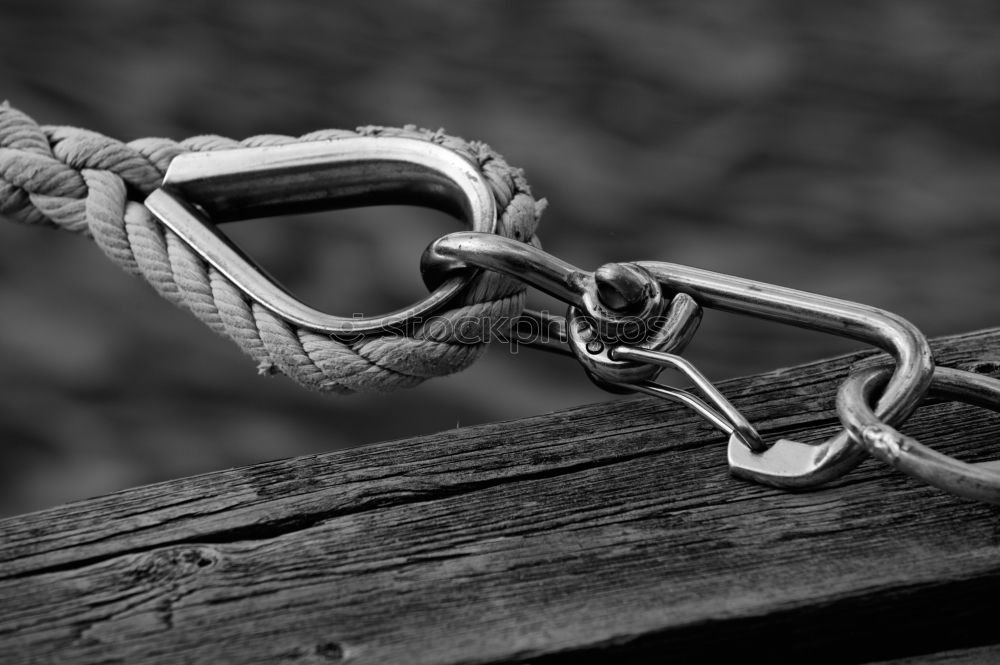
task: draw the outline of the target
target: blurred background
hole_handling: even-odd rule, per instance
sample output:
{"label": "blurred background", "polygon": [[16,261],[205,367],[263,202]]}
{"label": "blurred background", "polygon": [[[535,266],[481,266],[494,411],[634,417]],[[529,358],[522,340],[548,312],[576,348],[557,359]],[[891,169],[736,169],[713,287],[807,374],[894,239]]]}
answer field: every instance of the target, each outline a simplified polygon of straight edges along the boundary
{"label": "blurred background", "polygon": [[[584,268],[612,260],[663,259],[860,301],[901,313],[933,336],[1000,324],[1000,8],[993,2],[878,1],[865,3],[713,2],[657,3],[629,2],[265,2],[0,0],[0,96],[43,123],[77,125],[123,139],[150,136],[297,134],[319,128],[412,123],[489,143],[526,172],[536,195],[549,200],[540,233],[546,249]],[[276,458],[306,454],[613,399],[590,385],[573,361],[498,346],[470,371],[392,395],[325,397],[302,391],[285,378],[263,378],[233,346],[108,262],[90,241],[63,232],[0,224],[0,514],[19,513],[140,484]],[[228,229],[254,256],[312,304],[336,313],[388,311],[420,296],[419,257],[425,244],[459,225],[437,213],[392,208],[239,224]],[[725,378],[802,362],[855,348],[841,340],[710,312],[688,354],[711,378]]]}

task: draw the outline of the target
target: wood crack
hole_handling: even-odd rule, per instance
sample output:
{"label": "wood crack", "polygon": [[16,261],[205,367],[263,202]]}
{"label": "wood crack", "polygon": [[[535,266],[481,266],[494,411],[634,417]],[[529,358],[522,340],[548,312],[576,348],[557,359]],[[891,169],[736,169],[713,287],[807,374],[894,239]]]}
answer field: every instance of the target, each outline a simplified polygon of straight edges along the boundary
{"label": "wood crack", "polygon": [[[61,573],[99,564],[123,556],[138,554],[162,548],[187,546],[232,544],[237,542],[270,540],[314,528],[332,519],[357,515],[401,505],[439,501],[504,485],[556,478],[659,454],[663,450],[655,449],[649,451],[607,458],[534,472],[500,477],[489,480],[457,484],[425,490],[413,490],[406,492],[406,500],[374,498],[363,501],[345,510],[319,511],[262,523],[251,524],[204,534],[195,537],[164,541],[146,546],[116,551],[112,554],[76,559],[66,563],[32,568],[8,574],[0,573],[0,580],[25,578],[52,573]],[[225,508],[166,520],[157,525],[137,529],[133,532],[151,528],[159,528],[173,521],[193,521],[203,516],[223,512],[230,508]]]}

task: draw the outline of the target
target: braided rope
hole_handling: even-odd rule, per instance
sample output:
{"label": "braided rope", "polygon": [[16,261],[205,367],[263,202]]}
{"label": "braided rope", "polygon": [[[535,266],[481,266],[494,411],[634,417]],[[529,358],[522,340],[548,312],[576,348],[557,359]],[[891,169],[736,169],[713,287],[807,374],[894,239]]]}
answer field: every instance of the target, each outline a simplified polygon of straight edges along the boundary
{"label": "braided rope", "polygon": [[465,369],[481,355],[485,343],[469,343],[468,339],[486,339],[486,335],[470,335],[470,325],[486,331],[496,317],[517,317],[524,305],[524,287],[495,273],[483,272],[444,310],[407,335],[375,334],[348,343],[292,325],[248,298],[153,216],[140,202],[160,184],[171,159],[184,152],[282,144],[356,136],[402,136],[438,143],[470,159],[482,172],[496,199],[498,214],[497,233],[537,245],[535,231],[545,201],[535,201],[522,174],[485,145],[410,126],[403,128],[362,127],[356,131],[322,130],[299,137],[260,135],[237,141],[217,136],[198,136],[179,142],[155,137],[123,143],[94,132],[70,127],[40,125],[5,103],[0,106],[0,215],[25,223],[49,225],[90,236],[108,257],[128,272],[144,277],[163,297],[190,310],[209,327],[232,340],[257,362],[261,374],[281,372],[308,389],[340,393],[383,392],[416,385],[425,379]]}

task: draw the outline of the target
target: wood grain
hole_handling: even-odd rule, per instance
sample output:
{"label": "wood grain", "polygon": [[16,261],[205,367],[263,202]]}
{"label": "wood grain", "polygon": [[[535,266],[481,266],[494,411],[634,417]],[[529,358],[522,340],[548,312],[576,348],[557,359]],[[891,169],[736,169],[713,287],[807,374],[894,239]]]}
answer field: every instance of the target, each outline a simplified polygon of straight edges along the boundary
{"label": "wood grain", "polygon": [[[414,124],[489,143],[525,172],[537,196],[549,199],[540,229],[544,247],[580,267],[593,269],[608,261],[665,260],[866,303],[903,315],[931,335],[1000,325],[1000,279],[997,222],[1000,217],[1000,56],[996,2],[967,2],[957,12],[927,1],[710,3],[559,1],[513,9],[510,2],[240,0],[237,9],[196,0],[158,1],[1,0],[0,18],[0,97],[44,123],[88,128],[124,140],[148,136],[300,134],[322,128]],[[500,347],[464,374],[395,395],[322,400],[282,378],[255,379],[255,365],[223,339],[114,266],[86,239],[0,221],[0,363],[0,514],[7,516],[138,485],[266,460],[439,431],[456,425],[512,419],[605,399],[561,359],[511,358]],[[337,314],[393,311],[426,295],[417,271],[420,252],[439,235],[460,228],[450,220],[392,206],[302,220],[289,218],[230,225],[224,230],[292,292],[314,307]],[[728,378],[848,351],[832,336],[788,333],[767,323],[711,312],[692,349],[708,376]]]}
{"label": "wood grain", "polygon": [[[726,472],[724,439],[682,408],[662,401],[640,398],[358,449],[257,465],[144,487],[0,522],[0,650],[4,662],[465,663],[655,662],[729,657],[774,662],[865,662],[930,658],[932,662],[974,662],[967,654],[997,655],[1000,635],[994,600],[1000,593],[1000,508],[963,502],[870,462],[822,491],[793,494],[732,479]],[[767,437],[794,435],[818,442],[838,428],[832,408],[834,388],[853,364],[875,362],[871,354],[858,354],[724,383],[721,388]],[[942,450],[973,460],[987,459],[1000,427],[998,415],[953,403],[923,407],[904,429]],[[993,369],[1000,330],[943,338],[933,343],[939,363]]]}

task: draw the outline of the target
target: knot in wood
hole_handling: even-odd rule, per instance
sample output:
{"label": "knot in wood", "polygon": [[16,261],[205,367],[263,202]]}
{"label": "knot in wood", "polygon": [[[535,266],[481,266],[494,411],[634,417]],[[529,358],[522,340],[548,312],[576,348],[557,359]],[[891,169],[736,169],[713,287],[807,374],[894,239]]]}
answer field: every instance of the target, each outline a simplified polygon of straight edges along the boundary
{"label": "knot in wood", "polygon": [[196,547],[181,547],[158,550],[142,555],[130,569],[129,574],[133,583],[139,584],[160,585],[191,576],[216,564],[219,559],[219,553],[211,548],[200,546]]}

